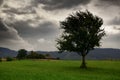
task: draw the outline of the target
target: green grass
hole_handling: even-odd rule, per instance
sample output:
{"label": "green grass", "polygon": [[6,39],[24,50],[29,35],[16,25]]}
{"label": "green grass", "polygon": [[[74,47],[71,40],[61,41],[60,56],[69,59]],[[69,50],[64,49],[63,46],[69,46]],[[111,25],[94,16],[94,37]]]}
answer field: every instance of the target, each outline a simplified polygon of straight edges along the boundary
{"label": "green grass", "polygon": [[88,68],[86,69],[80,69],[79,67],[81,63],[80,61],[71,61],[57,60],[59,61],[51,60],[20,60],[20,61],[2,62],[0,62],[0,80],[120,80],[120,61],[87,61],[88,65],[87,63]]}

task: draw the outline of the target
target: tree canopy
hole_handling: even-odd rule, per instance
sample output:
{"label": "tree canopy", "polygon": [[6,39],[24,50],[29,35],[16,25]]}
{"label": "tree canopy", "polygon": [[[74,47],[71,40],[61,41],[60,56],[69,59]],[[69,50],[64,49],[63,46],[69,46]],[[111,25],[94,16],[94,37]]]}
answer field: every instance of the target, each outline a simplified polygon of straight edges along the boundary
{"label": "tree canopy", "polygon": [[27,50],[23,49],[20,49],[18,52],[17,58],[20,59],[24,59],[25,58],[27,54]]}
{"label": "tree canopy", "polygon": [[59,39],[57,39],[57,47],[61,52],[65,51],[76,52],[80,55],[82,55],[82,63],[81,67],[86,67],[85,62],[85,57],[89,52],[89,51],[94,49],[95,47],[99,47],[100,45],[100,41],[105,34],[104,28],[103,30],[101,27],[103,23],[103,22],[102,18],[98,17],[99,16],[94,15],[87,10],[85,12],[79,11],[68,16],[65,20],[60,22],[60,26],[62,30],[63,28],[63,32]]}

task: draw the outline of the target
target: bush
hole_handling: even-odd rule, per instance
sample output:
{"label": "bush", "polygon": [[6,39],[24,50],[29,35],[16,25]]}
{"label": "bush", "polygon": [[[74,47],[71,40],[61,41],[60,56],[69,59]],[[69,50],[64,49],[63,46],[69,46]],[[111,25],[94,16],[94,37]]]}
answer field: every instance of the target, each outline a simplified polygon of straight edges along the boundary
{"label": "bush", "polygon": [[58,57],[55,59],[60,60],[60,58]]}
{"label": "bush", "polygon": [[21,60],[19,59],[25,59],[27,55],[27,50],[23,49],[20,49],[18,52],[17,59]]}
{"label": "bush", "polygon": [[2,58],[0,58],[0,62],[2,62]]}
{"label": "bush", "polygon": [[31,51],[30,54],[27,55],[27,58],[30,59],[44,59],[46,57],[44,55],[36,53],[37,52]]}
{"label": "bush", "polygon": [[42,54],[38,54],[40,59],[45,59],[45,56]]}
{"label": "bush", "polygon": [[6,61],[12,61],[13,59],[14,58],[8,57],[7,56]]}

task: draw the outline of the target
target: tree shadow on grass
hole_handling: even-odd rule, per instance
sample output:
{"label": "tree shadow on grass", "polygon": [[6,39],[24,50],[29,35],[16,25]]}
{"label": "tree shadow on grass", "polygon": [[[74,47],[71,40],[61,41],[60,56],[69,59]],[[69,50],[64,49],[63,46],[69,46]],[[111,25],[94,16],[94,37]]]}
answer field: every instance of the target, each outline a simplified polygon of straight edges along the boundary
{"label": "tree shadow on grass", "polygon": [[120,72],[120,70],[109,68],[104,68],[100,67],[102,68],[94,67],[88,67],[85,69],[80,68],[80,67],[75,66],[71,66],[67,67],[69,66],[64,66],[64,69],[71,72],[82,73],[86,73],[90,74],[88,73],[93,74],[91,73],[96,74],[104,74],[102,73],[107,74],[119,74]]}

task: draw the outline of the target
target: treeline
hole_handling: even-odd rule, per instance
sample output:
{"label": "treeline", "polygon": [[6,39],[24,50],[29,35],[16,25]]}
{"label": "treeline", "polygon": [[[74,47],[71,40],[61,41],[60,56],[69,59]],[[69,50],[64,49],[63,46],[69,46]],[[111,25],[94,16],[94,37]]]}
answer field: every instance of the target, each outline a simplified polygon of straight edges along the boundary
{"label": "treeline", "polygon": [[38,52],[32,51],[28,52],[28,51],[24,49],[20,49],[18,52],[18,54],[16,58],[20,60],[21,59],[60,59],[58,57],[56,58],[51,57],[51,55],[49,54],[44,54],[46,55],[40,54],[36,53]]}
{"label": "treeline", "polygon": [[19,59],[45,59],[46,57],[46,56],[42,54],[38,54],[37,52],[31,51],[29,53],[24,49],[22,49],[18,51],[18,54],[16,58]]}
{"label": "treeline", "polygon": [[18,49],[18,53],[17,56],[13,58],[11,57],[0,58],[0,62],[5,61],[11,61],[16,60],[29,59],[52,59],[59,60],[60,58],[59,57],[55,58],[54,58],[49,54],[40,54],[34,51],[28,51],[24,49],[20,49],[19,51]]}

